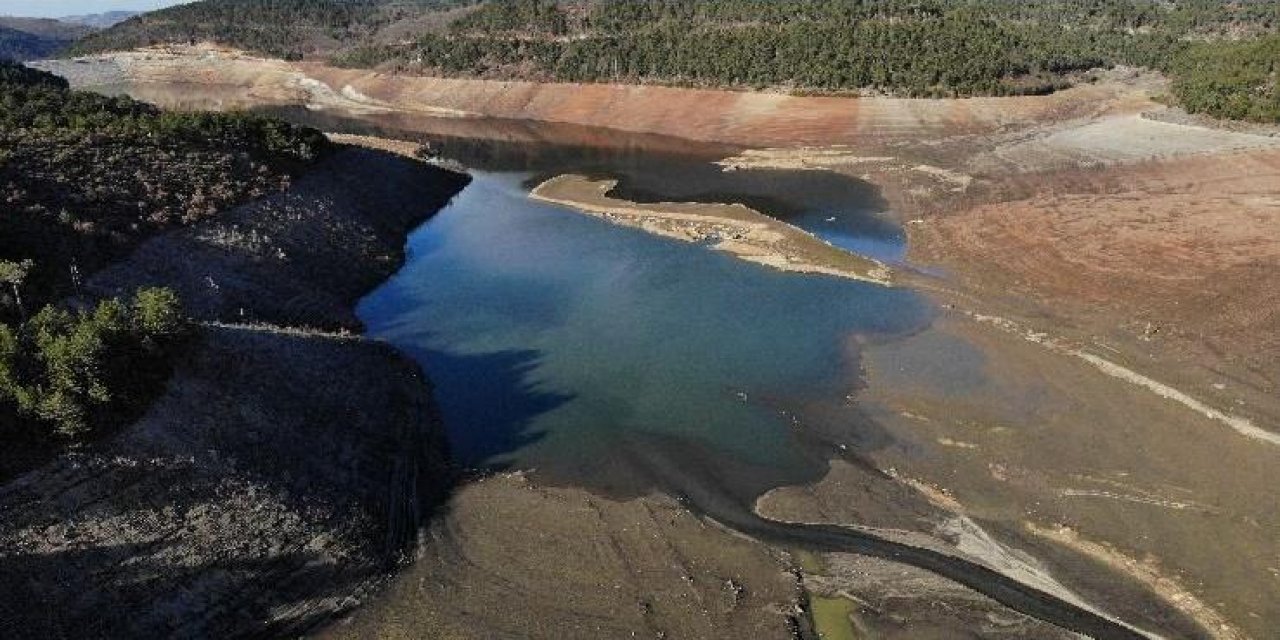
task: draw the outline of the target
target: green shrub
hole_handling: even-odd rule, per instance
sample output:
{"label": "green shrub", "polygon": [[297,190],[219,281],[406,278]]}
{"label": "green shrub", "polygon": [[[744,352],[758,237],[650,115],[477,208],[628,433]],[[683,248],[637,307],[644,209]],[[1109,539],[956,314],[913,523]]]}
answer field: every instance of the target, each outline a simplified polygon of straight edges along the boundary
{"label": "green shrub", "polygon": [[18,415],[20,435],[58,436],[71,441],[81,441],[124,416],[132,415],[157,393],[169,371],[173,354],[188,333],[188,325],[176,294],[166,289],[139,289],[129,305],[117,299],[104,300],[91,310],[72,312],[49,305],[16,329],[0,323],[0,408],[0,412]]}
{"label": "green shrub", "polygon": [[1203,113],[1221,118],[1280,123],[1280,35],[1246,41],[1201,43],[1187,49],[1172,66],[1172,93],[1186,110],[1193,113]]}
{"label": "green shrub", "polygon": [[179,335],[186,329],[186,320],[177,294],[168,288],[147,288],[136,291],[133,307],[134,328],[142,335],[152,339],[161,339]]}

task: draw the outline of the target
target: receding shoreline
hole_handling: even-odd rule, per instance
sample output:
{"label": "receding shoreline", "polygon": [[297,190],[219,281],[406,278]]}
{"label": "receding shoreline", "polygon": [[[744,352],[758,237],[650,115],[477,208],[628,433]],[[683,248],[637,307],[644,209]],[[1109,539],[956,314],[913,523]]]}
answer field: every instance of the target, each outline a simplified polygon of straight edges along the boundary
{"label": "receding shoreline", "polygon": [[784,271],[827,275],[864,281],[887,286],[892,283],[890,270],[880,262],[839,249],[805,231],[740,204],[698,203],[636,203],[610,197],[609,193],[617,184],[617,180],[595,180],[579,175],[561,175],[542,182],[529,193],[532,199],[562,206],[618,224],[686,242],[706,244],[715,250],[728,253],[740,259]]}
{"label": "receding shoreline", "polygon": [[[593,94],[610,96],[582,108],[552,99],[574,89],[478,81],[420,79],[318,69],[312,75],[338,91],[352,86],[389,104],[434,104],[496,109],[509,116],[686,133],[766,148],[781,145],[858,145],[800,164],[837,170],[876,183],[906,224],[913,260],[948,269],[954,277],[938,303],[970,313],[1013,318],[1030,330],[1048,332],[1130,366],[1264,426],[1274,424],[1274,335],[1259,312],[1274,307],[1274,254],[1263,241],[1273,202],[1278,152],[1232,150],[1241,145],[1212,136],[1167,135],[1168,127],[1145,124],[1137,113],[1154,107],[1141,88],[1099,84],[1041,98],[944,101],[859,100],[840,103],[847,120],[796,118],[797,106],[774,110],[751,96],[727,105],[702,93],[650,92],[631,87],[592,87]],[[1158,557],[1169,571],[1186,574],[1188,588],[1205,602],[1216,603],[1226,618],[1256,634],[1278,615],[1265,563],[1253,562],[1249,571],[1227,569],[1237,558],[1206,557],[1182,535],[1213,536],[1255,558],[1274,556],[1274,540],[1254,541],[1252,529],[1272,525],[1266,500],[1248,497],[1252,470],[1274,469],[1252,441],[1224,429],[1194,432],[1204,416],[1181,405],[1158,424],[1134,425],[1135,406],[1160,417],[1162,399],[1097,370],[1079,374],[1076,361],[989,325],[961,320],[997,355],[1015,353],[1021,358],[997,374],[1019,384],[1063,387],[1050,392],[1071,402],[1059,414],[1080,422],[1038,437],[1053,416],[1003,418],[997,409],[1022,406],[1019,395],[986,405],[995,416],[915,391],[900,398],[901,437],[943,465],[891,458],[875,460],[881,466],[918,464],[913,472],[948,489],[996,522],[1030,518],[1045,527],[1066,524],[1133,557]],[[1134,496],[1187,493],[1198,500],[1235,509],[1229,518],[1156,513],[1148,504],[1120,507],[1057,494],[1085,482],[1115,482],[1120,473]],[[138,61],[133,77],[161,81],[196,69],[212,75],[230,70],[236,83],[258,92],[285,76],[254,61],[175,60]],[[1171,457],[1179,437],[1236,464],[1217,469],[1191,457]],[[1205,276],[1188,284],[1206,291],[1193,294],[1160,278],[1175,269]],[[1175,221],[1214,220],[1211,210],[1231,217],[1180,238]],[[1192,259],[1216,255],[1221,262],[1252,254],[1252,263],[1227,270]],[[965,189],[951,177],[913,170],[924,162],[974,179]],[[1178,469],[1154,467],[1145,447],[1157,447]],[[1097,453],[1083,450],[1099,436],[1112,445]],[[702,119],[689,120],[681,104],[696,103]],[[1113,593],[1088,593],[1090,601],[1117,603]],[[1069,386],[1100,394],[1086,401],[1064,389]],[[1135,442],[1146,443],[1128,458],[1119,453]],[[779,162],[758,152],[743,159]],[[1131,434],[1121,447],[1109,433]],[[1204,242],[1230,249],[1205,253]],[[1034,503],[1034,518],[1016,509]],[[992,529],[1005,541],[1020,537]],[[1252,228],[1264,234],[1231,235]]]}

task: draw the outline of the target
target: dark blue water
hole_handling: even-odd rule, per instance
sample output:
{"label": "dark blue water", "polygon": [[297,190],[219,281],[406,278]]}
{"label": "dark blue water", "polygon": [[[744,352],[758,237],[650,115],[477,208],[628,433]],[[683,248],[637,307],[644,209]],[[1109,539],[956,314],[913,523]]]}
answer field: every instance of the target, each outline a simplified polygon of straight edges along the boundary
{"label": "dark blue water", "polygon": [[409,259],[402,271],[364,301],[358,310],[372,335],[390,342],[418,359],[434,381],[455,457],[467,466],[575,470],[585,474],[642,436],[696,447],[712,459],[730,460],[791,476],[814,464],[797,443],[795,416],[779,408],[781,402],[844,398],[852,389],[858,366],[846,347],[852,334],[884,339],[914,331],[929,322],[932,309],[912,292],[841,279],[779,272],[696,246],[651,236],[527,198],[527,172],[474,172],[475,182],[409,240]]}

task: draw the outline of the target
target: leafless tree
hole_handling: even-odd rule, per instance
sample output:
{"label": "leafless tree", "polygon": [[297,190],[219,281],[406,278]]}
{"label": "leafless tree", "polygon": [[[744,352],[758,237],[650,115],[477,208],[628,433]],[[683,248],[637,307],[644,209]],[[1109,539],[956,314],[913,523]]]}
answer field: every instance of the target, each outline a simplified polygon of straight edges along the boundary
{"label": "leafless tree", "polygon": [[34,266],[34,262],[30,260],[25,260],[18,262],[0,260],[0,283],[6,283],[11,286],[16,306],[25,321],[26,312],[21,295],[21,288]]}

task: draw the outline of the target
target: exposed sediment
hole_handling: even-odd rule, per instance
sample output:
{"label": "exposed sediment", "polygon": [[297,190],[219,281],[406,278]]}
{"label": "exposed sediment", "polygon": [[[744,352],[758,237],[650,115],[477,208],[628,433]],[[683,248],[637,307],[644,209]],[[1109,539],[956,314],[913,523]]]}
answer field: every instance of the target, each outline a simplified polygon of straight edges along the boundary
{"label": "exposed sediment", "polygon": [[388,347],[349,335],[359,327],[351,310],[359,296],[396,270],[405,234],[463,186],[467,178],[377,151],[345,148],[323,161],[289,190],[149,241],[130,258],[90,279],[88,291],[107,295],[142,285],[167,285],[180,291],[201,326],[195,343],[178,362],[167,390],[138,423],[83,451],[67,454],[0,487],[0,635],[7,637],[235,637],[300,634],[359,604],[413,548],[419,533],[452,484],[430,388],[415,365]]}
{"label": "exposed sediment", "polygon": [[[595,125],[746,145],[757,150],[726,153],[725,167],[746,170],[776,167],[831,170],[875,182],[906,225],[912,261],[947,273],[935,285],[956,334],[981,345],[981,362],[963,370],[963,381],[930,382],[956,364],[938,356],[939,337],[932,330],[866,367],[871,382],[858,401],[879,406],[900,444],[876,453],[874,462],[943,487],[1001,541],[1029,548],[1065,583],[1126,620],[1142,620],[1160,608],[1136,592],[1058,537],[1036,545],[1022,523],[1035,522],[1042,531],[1069,530],[1126,558],[1155,559],[1201,606],[1180,607],[1202,628],[1170,621],[1171,637],[1193,636],[1228,621],[1227,633],[1265,637],[1278,618],[1275,562],[1274,452],[1269,440],[1278,423],[1280,253],[1274,235],[1279,198],[1277,137],[1172,119],[1150,97],[1160,92],[1159,79],[1121,71],[1105,81],[1048,96],[965,100],[917,100],[817,98],[650,87],[553,85],[407,77],[253,60],[240,54],[176,49],[115,55],[128,81],[168,83],[195,74],[261,97],[340,110],[352,106],[449,115],[456,124],[485,116]],[[976,317],[1010,318],[1021,334],[1046,335],[1141,376],[1127,381],[1087,361],[1025,340]],[[820,584],[823,595],[866,595],[846,582]],[[1262,438],[1229,429],[1215,415],[1246,421]],[[891,377],[890,371],[921,371],[914,348],[928,353],[926,375]],[[1143,380],[1157,381],[1196,403],[1158,395]],[[864,612],[893,609],[868,596]],[[1114,568],[1143,582],[1142,574],[1120,562]],[[832,521],[859,522],[858,512]]]}
{"label": "exposed sediment", "polygon": [[800,613],[795,578],[784,553],[733,533],[698,516],[668,496],[650,496],[624,501],[602,499],[581,488],[545,488],[516,473],[469,482],[451,499],[448,518],[433,523],[421,558],[377,603],[357,612],[348,623],[333,626],[321,635],[326,638],[416,637],[467,638],[523,638],[551,640],[642,637],[792,639]]}
{"label": "exposed sediment", "polygon": [[888,285],[892,279],[889,269],[875,260],[841,250],[802,230],[740,204],[664,203],[636,203],[610,197],[609,193],[617,184],[617,180],[594,180],[580,175],[562,175],[543,182],[531,191],[530,197],[536,200],[565,206],[622,225],[687,242],[702,243],[745,260],[785,271],[830,275]]}
{"label": "exposed sediment", "polygon": [[524,119],[585,125],[760,147],[854,143],[864,145],[914,137],[986,134],[1023,127],[1048,120],[1090,116],[1102,108],[1131,113],[1134,105],[1125,88],[1109,84],[1085,85],[1046,99],[1039,97],[948,99],[844,98],[631,85],[520,82],[393,75],[360,69],[342,69],[311,62],[294,63],[260,58],[243,52],[210,45],[173,45],[83,58],[80,62],[40,63],[80,85],[125,83],[239,87],[242,97],[227,104],[306,104],[313,107],[369,112],[397,111],[435,117]]}

